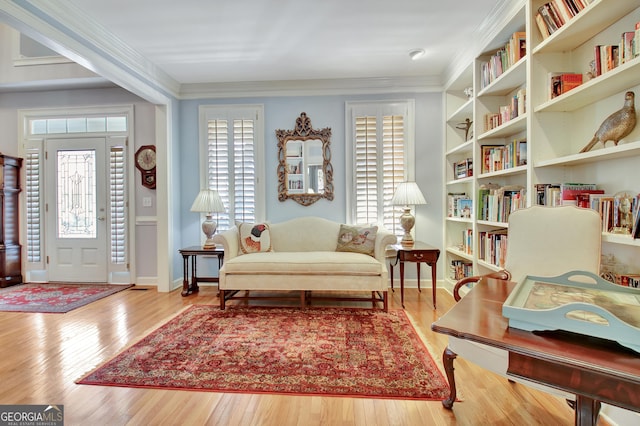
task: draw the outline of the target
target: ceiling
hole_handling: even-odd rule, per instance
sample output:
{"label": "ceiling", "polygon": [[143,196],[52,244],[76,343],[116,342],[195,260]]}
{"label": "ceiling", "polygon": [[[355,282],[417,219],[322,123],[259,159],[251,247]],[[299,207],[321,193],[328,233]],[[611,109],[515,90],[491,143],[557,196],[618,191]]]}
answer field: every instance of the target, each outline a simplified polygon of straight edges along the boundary
{"label": "ceiling", "polygon": [[[87,24],[119,39],[182,85],[212,83],[384,78],[431,76],[440,80],[453,59],[478,37],[473,34],[503,0],[462,0],[458,1],[428,0],[200,0],[69,0],[87,19]],[[426,53],[420,60],[411,61],[409,51],[423,48]]]}

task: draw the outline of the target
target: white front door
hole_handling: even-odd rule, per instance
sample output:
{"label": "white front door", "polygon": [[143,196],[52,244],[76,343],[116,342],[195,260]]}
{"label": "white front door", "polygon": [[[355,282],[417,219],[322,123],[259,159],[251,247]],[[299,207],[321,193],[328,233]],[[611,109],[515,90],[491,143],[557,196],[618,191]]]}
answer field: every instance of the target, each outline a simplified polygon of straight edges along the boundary
{"label": "white front door", "polygon": [[106,196],[107,186],[105,170],[105,138],[80,138],[76,139],[48,139],[46,146],[46,218],[47,225],[46,252],[48,256],[48,269],[49,281],[84,282],[107,282],[108,263],[107,258],[107,213]]}

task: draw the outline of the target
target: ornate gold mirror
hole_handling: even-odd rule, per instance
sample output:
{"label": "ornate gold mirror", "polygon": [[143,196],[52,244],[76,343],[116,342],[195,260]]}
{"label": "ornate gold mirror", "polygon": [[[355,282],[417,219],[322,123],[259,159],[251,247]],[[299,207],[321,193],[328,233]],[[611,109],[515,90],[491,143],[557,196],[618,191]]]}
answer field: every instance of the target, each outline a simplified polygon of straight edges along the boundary
{"label": "ornate gold mirror", "polygon": [[276,130],[276,135],[278,139],[278,200],[283,201],[291,199],[305,206],[310,205],[322,198],[333,200],[333,171],[331,163],[330,139],[331,135],[331,128],[316,130],[312,128],[311,121],[304,111],[296,120],[295,130]]}

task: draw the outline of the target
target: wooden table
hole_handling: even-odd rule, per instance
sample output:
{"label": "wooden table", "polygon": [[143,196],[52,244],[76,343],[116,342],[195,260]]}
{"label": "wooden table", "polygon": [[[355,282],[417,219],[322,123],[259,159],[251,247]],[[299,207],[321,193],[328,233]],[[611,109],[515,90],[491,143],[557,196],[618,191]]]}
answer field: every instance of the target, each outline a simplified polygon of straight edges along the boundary
{"label": "wooden table", "polygon": [[[484,278],[468,294],[441,318],[431,325],[433,331],[495,347],[509,352],[507,374],[554,387],[576,395],[575,425],[596,425],[601,401],[634,411],[640,411],[640,355],[611,341],[562,331],[539,333],[534,333],[508,327],[508,319],[502,316],[502,305],[516,283]],[[444,407],[451,408],[456,397],[456,391],[453,364],[456,354],[447,347],[442,355],[451,390],[450,397],[443,402]]]}
{"label": "wooden table", "polygon": [[[183,289],[181,293],[182,297],[199,291],[198,282],[219,282],[219,277],[197,277],[197,256],[216,256],[218,260],[218,268],[222,267],[224,256],[224,251],[222,246],[218,246],[214,249],[204,249],[200,246],[193,246],[181,249],[179,251],[183,258]],[[189,271],[189,258],[191,258],[191,271]]]}
{"label": "wooden table", "polygon": [[436,307],[436,269],[437,263],[440,253],[439,249],[424,243],[416,241],[412,247],[406,247],[399,244],[392,245],[391,247],[396,253],[395,259],[390,262],[390,273],[391,285],[392,291],[394,286],[393,279],[393,269],[395,265],[400,264],[401,305],[404,309],[404,262],[415,262],[417,266],[417,272],[418,290],[421,291],[420,286],[420,265],[422,262],[426,263],[431,267],[432,283],[432,297],[434,310]]}

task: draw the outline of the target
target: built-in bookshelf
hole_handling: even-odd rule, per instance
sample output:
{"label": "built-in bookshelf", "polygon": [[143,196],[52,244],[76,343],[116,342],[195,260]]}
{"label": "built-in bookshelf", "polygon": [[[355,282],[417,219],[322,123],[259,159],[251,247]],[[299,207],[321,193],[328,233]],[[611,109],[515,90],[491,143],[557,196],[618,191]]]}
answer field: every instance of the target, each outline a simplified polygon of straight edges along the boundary
{"label": "built-in bookshelf", "polygon": [[[634,197],[640,194],[640,183],[636,171],[640,165],[640,125],[616,146],[611,142],[581,153],[605,118],[623,106],[626,91],[633,91],[640,96],[640,47],[640,10],[640,0],[603,0],[581,1],[582,7],[575,14],[565,9],[561,25],[549,33],[542,32],[538,16],[541,9],[553,2],[541,0],[526,0],[514,3],[502,26],[474,59],[445,89],[445,194],[465,193],[469,196],[473,213],[470,218],[444,216],[444,265],[454,272],[446,278],[451,285],[460,274],[478,275],[500,269],[500,257],[497,263],[485,254],[494,239],[500,241],[499,251],[504,249],[501,236],[507,231],[508,214],[516,209],[538,204],[539,190],[545,186],[580,182],[593,183],[604,195],[624,193]],[[609,225],[603,229],[603,254],[612,259],[621,274],[640,274],[640,241]],[[521,55],[498,73],[492,73],[507,46],[514,46],[514,38],[524,47]],[[456,180],[454,164],[469,159],[474,165],[473,176]],[[507,193],[510,199],[491,198],[492,214],[486,214],[488,199],[487,187],[498,197]],[[630,33],[638,30],[637,41],[630,42]],[[622,57],[608,58],[616,50]],[[466,132],[463,123],[473,123]],[[608,62],[608,68],[602,69],[603,61]],[[553,91],[554,78],[559,86]],[[517,205],[513,205],[516,193],[518,198]]]}

